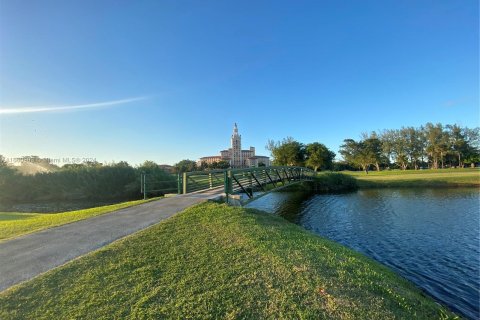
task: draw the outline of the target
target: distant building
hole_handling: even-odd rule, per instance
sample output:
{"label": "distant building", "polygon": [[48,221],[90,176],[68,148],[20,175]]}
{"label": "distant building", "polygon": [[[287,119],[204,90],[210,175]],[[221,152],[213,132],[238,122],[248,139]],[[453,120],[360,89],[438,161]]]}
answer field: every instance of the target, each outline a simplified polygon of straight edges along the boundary
{"label": "distant building", "polygon": [[250,146],[249,150],[241,150],[241,135],[238,134],[237,124],[235,123],[232,136],[231,137],[231,148],[224,150],[220,151],[220,155],[214,156],[208,156],[200,158],[198,162],[199,166],[203,162],[209,164],[222,161],[227,161],[233,169],[234,168],[257,167],[262,165],[266,166],[270,166],[270,158],[266,156],[255,155],[255,148]]}
{"label": "distant building", "polygon": [[170,165],[164,164],[159,165],[160,168],[165,171],[170,173],[174,173],[175,171],[175,167]]}

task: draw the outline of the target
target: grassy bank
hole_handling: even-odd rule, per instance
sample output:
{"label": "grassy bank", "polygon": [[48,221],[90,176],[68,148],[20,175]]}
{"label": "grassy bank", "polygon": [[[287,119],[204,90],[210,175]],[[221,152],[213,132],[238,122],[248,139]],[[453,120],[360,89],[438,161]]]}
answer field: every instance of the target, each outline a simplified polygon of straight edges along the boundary
{"label": "grassy bank", "polygon": [[166,221],[40,276],[35,279],[0,294],[0,319],[61,319],[70,318],[87,319],[110,318],[150,319],[155,318],[238,319],[395,319],[431,319],[446,318],[454,316],[425,296],[413,285],[377,263],[342,246],[314,235],[279,217],[250,209],[208,203],[189,209]]}
{"label": "grassy bank", "polygon": [[49,228],[77,221],[89,218],[121,209],[158,199],[158,197],[146,200],[139,200],[87,209],[58,213],[47,214],[6,212],[0,212],[0,241],[21,235]]}
{"label": "grassy bank", "polygon": [[316,176],[314,182],[315,190],[321,192],[340,192],[354,190],[358,188],[358,184],[355,178],[350,175],[342,174],[344,173],[328,172],[319,172]]}
{"label": "grassy bank", "polygon": [[476,169],[440,169],[438,170],[408,170],[404,171],[400,170],[382,171],[378,172],[374,171],[370,171],[368,175],[363,172],[342,172],[351,176],[356,177],[359,188],[393,187],[480,187],[480,170]]}

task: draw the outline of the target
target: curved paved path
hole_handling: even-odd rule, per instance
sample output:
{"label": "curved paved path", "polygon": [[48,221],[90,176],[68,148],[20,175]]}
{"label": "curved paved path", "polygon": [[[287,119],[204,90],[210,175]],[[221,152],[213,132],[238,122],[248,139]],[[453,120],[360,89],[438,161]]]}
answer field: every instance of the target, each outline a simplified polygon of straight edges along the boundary
{"label": "curved paved path", "polygon": [[100,248],[112,242],[164,220],[192,205],[221,196],[220,190],[216,189],[208,192],[184,195],[163,199],[119,210],[91,218],[22,236],[9,240],[0,243],[0,291],[27,280],[85,254]]}

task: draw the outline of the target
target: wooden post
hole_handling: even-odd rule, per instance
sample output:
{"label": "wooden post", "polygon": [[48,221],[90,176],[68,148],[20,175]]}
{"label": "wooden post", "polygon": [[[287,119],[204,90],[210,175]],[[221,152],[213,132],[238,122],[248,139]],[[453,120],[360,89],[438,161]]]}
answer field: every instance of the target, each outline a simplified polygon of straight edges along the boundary
{"label": "wooden post", "polygon": [[187,174],[185,171],[183,174],[183,194],[186,194],[187,192]]}

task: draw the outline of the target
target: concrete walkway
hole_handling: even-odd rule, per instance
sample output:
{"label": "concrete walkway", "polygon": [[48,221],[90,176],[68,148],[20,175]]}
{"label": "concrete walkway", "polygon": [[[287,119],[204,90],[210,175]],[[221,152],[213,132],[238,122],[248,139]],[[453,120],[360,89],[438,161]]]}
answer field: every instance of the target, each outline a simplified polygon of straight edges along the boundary
{"label": "concrete walkway", "polygon": [[112,242],[164,220],[192,205],[220,196],[222,191],[217,189],[208,192],[170,197],[120,210],[61,226],[48,229],[9,240],[0,243],[0,291],[27,280],[85,254],[100,248]]}

